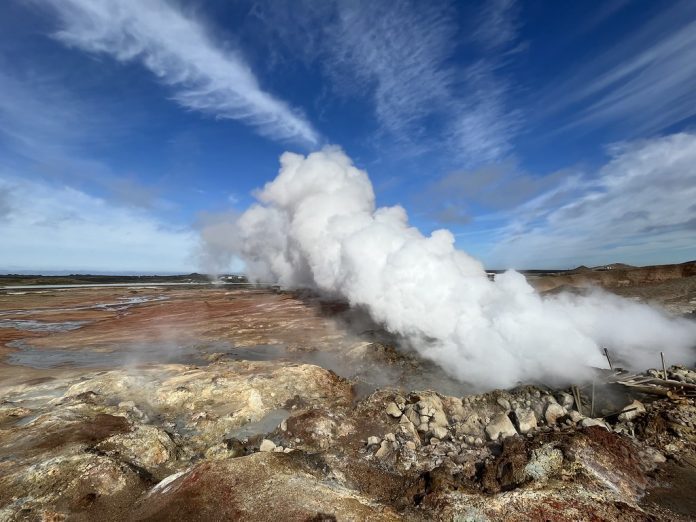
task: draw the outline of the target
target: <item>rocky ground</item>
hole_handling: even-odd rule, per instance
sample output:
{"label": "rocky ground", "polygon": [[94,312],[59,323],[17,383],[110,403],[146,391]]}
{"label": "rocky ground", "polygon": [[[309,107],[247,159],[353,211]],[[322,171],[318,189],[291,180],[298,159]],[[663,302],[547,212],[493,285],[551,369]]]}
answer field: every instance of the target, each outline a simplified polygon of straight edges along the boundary
{"label": "rocky ground", "polygon": [[391,347],[388,337],[342,305],[322,303],[311,297],[266,291],[211,289],[94,289],[0,294],[0,336],[4,359],[0,369],[0,520],[626,520],[690,520],[696,516],[696,501],[691,497],[696,477],[696,405],[688,385],[696,385],[696,372],[690,368],[671,367],[668,380],[685,383],[661,396],[607,382],[607,374],[598,372],[595,384],[579,383],[579,392],[535,386],[475,393],[429,365]]}

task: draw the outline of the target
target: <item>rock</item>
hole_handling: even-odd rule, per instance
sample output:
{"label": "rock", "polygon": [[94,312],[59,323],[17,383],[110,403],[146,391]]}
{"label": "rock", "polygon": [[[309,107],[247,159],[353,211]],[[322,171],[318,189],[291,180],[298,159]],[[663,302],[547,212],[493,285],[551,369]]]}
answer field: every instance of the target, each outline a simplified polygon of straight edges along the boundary
{"label": "rock", "polygon": [[517,428],[520,434],[526,434],[533,430],[537,427],[537,420],[535,415],[533,411],[529,409],[519,409],[515,411],[515,415],[517,422]]}
{"label": "rock", "polygon": [[421,423],[426,423],[432,420],[436,425],[445,427],[449,424],[443,408],[443,404],[440,398],[435,393],[429,393],[420,395],[420,399],[417,404],[417,407],[421,415]]}
{"label": "rock", "polygon": [[517,431],[507,415],[505,414],[498,414],[493,417],[488,425],[486,426],[485,431],[489,438],[489,439],[494,441],[516,435]]}
{"label": "rock", "polygon": [[464,421],[456,425],[455,429],[458,436],[465,436],[470,435],[475,437],[484,435],[484,424],[478,413],[473,413],[467,417]]}
{"label": "rock", "polygon": [[416,446],[415,442],[411,441],[408,441],[403,445],[407,448],[412,451],[415,451],[416,447]]}
{"label": "rock", "polygon": [[623,408],[623,412],[618,416],[618,420],[624,422],[633,420],[645,412],[646,410],[643,404],[639,400],[635,400],[631,403]]}
{"label": "rock", "polygon": [[571,421],[575,423],[581,422],[584,417],[576,410],[571,410],[568,414],[570,418]]}
{"label": "rock", "polygon": [[569,393],[565,392],[559,392],[557,395],[557,399],[560,405],[564,407],[566,410],[570,410],[574,404],[574,400],[573,396]]}
{"label": "rock", "polygon": [[652,460],[655,464],[661,464],[666,462],[666,457],[660,452],[656,450],[652,450],[650,453]]}
{"label": "rock", "polygon": [[405,410],[405,414],[411,422],[413,425],[417,426],[421,424],[420,419],[420,417],[413,407],[410,405],[408,406],[407,406]]}
{"label": "rock", "polygon": [[509,438],[502,442],[502,451],[496,458],[488,460],[484,463],[481,472],[481,484],[484,490],[489,493],[495,493],[505,490],[512,489],[520,485],[527,479],[525,473],[525,467],[528,462],[527,454],[524,441],[519,438]]}
{"label": "rock", "polygon": [[441,440],[447,438],[449,434],[447,429],[444,427],[436,425],[434,425],[430,430],[433,436]]}
{"label": "rock", "polygon": [[275,443],[270,440],[264,438],[259,448],[260,452],[273,452],[276,447]]}
{"label": "rock", "polygon": [[404,438],[412,440],[415,444],[420,445],[420,438],[417,431],[415,426],[404,416],[402,418],[405,422],[400,421],[399,426],[399,432]]}
{"label": "rock", "polygon": [[432,421],[431,422],[440,427],[448,427],[449,423],[445,414],[442,409],[437,409],[434,413],[432,417]]}
{"label": "rock", "polygon": [[219,460],[228,458],[232,458],[237,456],[233,450],[230,450],[226,444],[223,443],[212,446],[205,451],[205,458],[211,460]]}
{"label": "rock", "polygon": [[511,407],[510,402],[506,399],[501,397],[496,400],[497,404],[507,411],[511,409]]}
{"label": "rock", "polygon": [[565,409],[560,405],[554,402],[550,402],[547,406],[544,415],[544,417],[548,425],[552,426],[556,423],[558,419],[566,414]]}
{"label": "rock", "polygon": [[395,434],[393,433],[387,433],[384,438],[386,441],[395,442],[396,440]]}
{"label": "rock", "polygon": [[560,449],[555,448],[551,445],[547,444],[537,449],[533,450],[529,461],[524,470],[526,477],[532,480],[543,480],[558,473],[561,469],[563,461],[563,454]]}
{"label": "rock", "polygon": [[405,409],[406,405],[405,399],[402,396],[398,395],[394,397],[394,402],[400,410],[402,413]]}
{"label": "rock", "polygon": [[611,431],[609,427],[602,419],[596,418],[584,418],[580,423],[581,427],[598,426],[604,428],[609,431]]}
{"label": "rock", "polygon": [[386,412],[387,414],[395,418],[397,418],[401,417],[402,413],[402,412],[399,408],[396,403],[392,402],[391,402],[387,405]]}
{"label": "rock", "polygon": [[379,437],[375,436],[371,436],[367,438],[367,445],[369,446],[376,445],[380,444],[381,440]]}
{"label": "rock", "polygon": [[281,446],[275,446],[277,447],[273,448],[273,452],[281,453],[284,452],[284,448]]}
{"label": "rock", "polygon": [[112,436],[99,443],[96,447],[99,451],[137,465],[151,472],[169,460],[175,457],[176,447],[170,438],[164,431],[153,426],[139,425],[131,432]]}
{"label": "rock", "polygon": [[391,445],[389,441],[385,440],[383,440],[380,445],[379,449],[376,451],[375,455],[376,457],[381,459],[387,457],[392,452],[391,449]]}

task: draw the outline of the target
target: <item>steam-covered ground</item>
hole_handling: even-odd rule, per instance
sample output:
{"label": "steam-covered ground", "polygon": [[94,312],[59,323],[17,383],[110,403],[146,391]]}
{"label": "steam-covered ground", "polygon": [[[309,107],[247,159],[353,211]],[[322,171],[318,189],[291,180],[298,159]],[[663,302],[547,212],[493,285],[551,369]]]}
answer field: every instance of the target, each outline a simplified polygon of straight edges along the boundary
{"label": "steam-covered ground", "polygon": [[[7,292],[0,296],[0,341],[2,345],[0,423],[0,520],[122,519],[337,520],[531,520],[605,519],[612,520],[689,520],[696,512],[691,496],[696,460],[696,405],[677,391],[670,397],[640,394],[596,381],[594,414],[591,410],[592,385],[577,378],[584,400],[580,406],[567,388],[548,389],[540,383],[527,383],[506,391],[479,389],[453,379],[442,369],[410,352],[361,313],[339,302],[320,301],[315,296],[266,290],[123,288]],[[671,378],[696,385],[696,372],[677,367],[670,369]]]}

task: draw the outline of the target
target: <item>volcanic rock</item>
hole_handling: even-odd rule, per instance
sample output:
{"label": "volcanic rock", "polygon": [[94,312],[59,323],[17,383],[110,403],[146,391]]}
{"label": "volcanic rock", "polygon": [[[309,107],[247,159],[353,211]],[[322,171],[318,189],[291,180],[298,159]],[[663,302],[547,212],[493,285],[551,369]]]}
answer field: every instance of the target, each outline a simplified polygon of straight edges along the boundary
{"label": "volcanic rock", "polygon": [[526,434],[533,430],[537,427],[537,420],[535,415],[533,411],[529,409],[519,409],[515,411],[515,417],[517,424],[517,428],[520,434]]}
{"label": "volcanic rock", "polygon": [[387,407],[386,409],[386,413],[391,416],[397,418],[401,417],[402,413],[401,409],[393,402],[390,402]]}
{"label": "volcanic rock", "polygon": [[579,424],[583,427],[600,427],[610,431],[610,429],[606,422],[602,419],[598,418],[583,418]]}
{"label": "volcanic rock", "polygon": [[259,449],[262,452],[271,452],[275,450],[276,446],[276,445],[273,441],[266,439],[264,439],[261,443]]}
{"label": "volcanic rock", "polygon": [[634,400],[633,402],[628,405],[624,408],[622,413],[618,417],[619,421],[625,422],[627,421],[631,421],[638,417],[639,415],[644,414],[646,410],[644,405],[638,400]]}
{"label": "volcanic rock", "polygon": [[547,406],[544,414],[544,418],[549,426],[555,425],[559,418],[565,415],[566,413],[565,409],[560,405],[554,402],[550,402]]}
{"label": "volcanic rock", "polygon": [[498,414],[491,419],[490,423],[486,426],[485,431],[489,439],[495,441],[516,435],[518,434],[512,422],[506,414]]}

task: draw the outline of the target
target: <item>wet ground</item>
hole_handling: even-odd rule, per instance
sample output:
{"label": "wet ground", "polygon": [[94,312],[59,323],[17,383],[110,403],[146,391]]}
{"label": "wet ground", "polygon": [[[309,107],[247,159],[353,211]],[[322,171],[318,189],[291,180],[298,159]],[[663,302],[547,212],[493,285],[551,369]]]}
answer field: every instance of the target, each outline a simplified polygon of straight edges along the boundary
{"label": "wet ground", "polygon": [[[177,289],[152,287],[96,288],[73,287],[48,291],[37,288],[18,295],[12,292],[0,297],[0,341],[5,336],[3,363],[25,371],[90,368],[110,369],[128,366],[169,363],[204,365],[217,360],[284,361],[318,365],[354,381],[357,395],[364,396],[382,386],[396,386],[406,390],[432,388],[446,394],[462,395],[471,388],[452,378],[432,363],[397,353],[386,333],[377,331],[363,318],[356,318],[340,304],[335,311],[330,304],[308,296],[297,297],[266,290],[230,290],[226,288]],[[392,344],[380,343],[386,337]]]}

